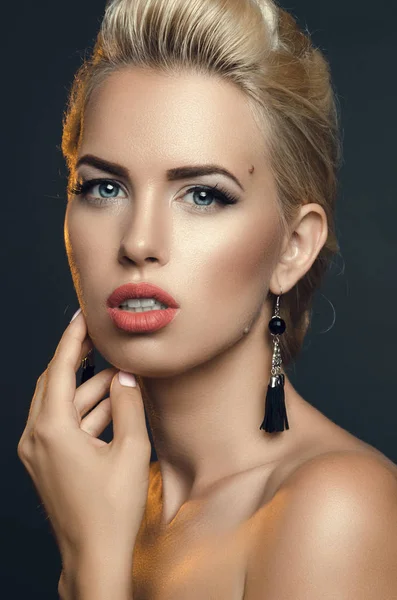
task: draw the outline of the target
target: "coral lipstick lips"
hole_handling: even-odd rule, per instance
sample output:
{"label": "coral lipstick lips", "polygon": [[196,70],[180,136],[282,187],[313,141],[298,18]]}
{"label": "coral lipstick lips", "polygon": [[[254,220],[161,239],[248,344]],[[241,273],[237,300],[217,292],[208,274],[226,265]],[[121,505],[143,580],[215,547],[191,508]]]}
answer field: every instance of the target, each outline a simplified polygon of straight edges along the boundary
{"label": "coral lipstick lips", "polygon": [[[110,317],[116,326],[124,331],[140,333],[149,332],[153,332],[163,328],[171,322],[179,311],[179,306],[172,296],[157,286],[152,284],[144,283],[136,284],[128,283],[116,289],[109,297],[107,303],[107,310]],[[127,310],[123,310],[120,306],[128,300],[139,299],[137,298],[153,299],[167,307],[167,308],[159,310],[154,309],[146,312],[134,312]]]}
{"label": "coral lipstick lips", "polygon": [[107,308],[110,317],[117,327],[125,331],[130,332],[142,333],[147,332],[154,332],[168,325],[174,318],[178,312],[178,310],[169,308],[164,310],[155,310],[147,312],[137,313],[131,312],[117,308]]}
{"label": "coral lipstick lips", "polygon": [[128,283],[121,286],[115,290],[108,298],[107,305],[112,308],[120,306],[125,301],[129,299],[146,298],[154,298],[154,299],[170,308],[179,308],[179,306],[173,297],[161,288],[153,284],[145,283],[134,284],[132,283]]}

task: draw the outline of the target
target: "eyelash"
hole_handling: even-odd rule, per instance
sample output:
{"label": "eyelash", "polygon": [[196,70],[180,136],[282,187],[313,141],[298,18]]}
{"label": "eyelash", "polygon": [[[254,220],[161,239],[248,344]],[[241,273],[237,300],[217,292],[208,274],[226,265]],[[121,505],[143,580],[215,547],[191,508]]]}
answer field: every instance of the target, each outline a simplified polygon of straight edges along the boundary
{"label": "eyelash", "polygon": [[[239,201],[239,198],[230,193],[229,191],[221,187],[217,184],[216,186],[195,186],[189,189],[186,193],[190,193],[196,191],[202,191],[211,193],[218,202],[220,204],[224,206],[235,204]],[[69,190],[69,193],[73,195],[80,196],[86,201],[88,202],[88,196],[87,192],[97,185],[105,184],[108,183],[117,188],[122,189],[120,184],[110,179],[92,179],[76,183],[74,187]],[[110,198],[90,199],[89,202],[96,205],[102,205],[107,204],[109,200],[116,200],[119,198]],[[215,209],[208,206],[192,205],[194,210],[198,212],[213,212]]]}

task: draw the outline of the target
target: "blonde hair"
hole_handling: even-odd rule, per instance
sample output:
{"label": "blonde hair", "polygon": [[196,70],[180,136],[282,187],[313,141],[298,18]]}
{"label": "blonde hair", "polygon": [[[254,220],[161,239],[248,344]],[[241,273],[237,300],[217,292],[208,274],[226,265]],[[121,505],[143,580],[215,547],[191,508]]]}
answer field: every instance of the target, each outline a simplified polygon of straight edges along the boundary
{"label": "blonde hair", "polygon": [[170,75],[189,70],[214,75],[235,85],[246,97],[256,122],[266,141],[266,154],[277,184],[280,221],[283,232],[287,232],[301,205],[314,202],[324,207],[328,222],[328,237],[311,268],[280,300],[281,317],[286,321],[286,331],[280,338],[283,363],[286,367],[300,352],[310,321],[314,293],[321,283],[333,256],[340,251],[335,232],[334,211],[337,192],[337,170],[340,166],[341,152],[337,98],[332,87],[329,65],[321,51],[313,46],[308,34],[301,31],[292,16],[270,0],[110,0],[107,4],[99,33],[91,56],[85,59],[75,76],[63,122],[62,150],[71,175],[78,154],[84,113],[94,90],[114,71],[134,65],[153,69]]}

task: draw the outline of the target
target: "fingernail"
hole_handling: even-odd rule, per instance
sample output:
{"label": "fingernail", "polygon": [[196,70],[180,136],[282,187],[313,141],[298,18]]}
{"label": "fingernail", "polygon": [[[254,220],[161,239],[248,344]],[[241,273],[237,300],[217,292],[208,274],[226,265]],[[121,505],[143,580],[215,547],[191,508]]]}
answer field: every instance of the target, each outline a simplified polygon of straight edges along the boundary
{"label": "fingernail", "polygon": [[79,308],[74,315],[71,320],[70,323],[80,314],[81,310],[81,308]]}
{"label": "fingernail", "polygon": [[121,385],[129,387],[136,387],[136,380],[134,376],[134,375],[125,372],[119,371],[119,381]]}

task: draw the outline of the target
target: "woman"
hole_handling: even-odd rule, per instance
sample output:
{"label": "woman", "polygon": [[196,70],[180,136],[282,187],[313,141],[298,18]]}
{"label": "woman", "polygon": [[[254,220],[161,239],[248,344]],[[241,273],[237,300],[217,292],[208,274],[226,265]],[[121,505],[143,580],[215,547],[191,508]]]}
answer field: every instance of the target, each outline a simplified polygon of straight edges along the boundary
{"label": "woman", "polygon": [[[340,159],[337,110],[326,60],[286,12],[267,0],[113,0],[108,4],[94,51],[76,76],[65,118],[62,148],[71,173],[64,233],[68,258],[82,312],[69,325],[46,372],[39,378],[28,420],[18,450],[46,506],[64,560],[59,592],[62,598],[162,599],[312,600],[320,598],[390,599],[397,596],[397,495],[396,466],[381,453],[336,425],[302,398],[283,371],[299,354],[309,323],[313,296],[338,248],[334,223],[337,169]],[[85,374],[77,391],[74,377],[83,358],[95,347],[113,367],[93,376]],[[150,441],[145,427],[145,407],[159,461],[150,465]],[[98,437],[112,420],[115,438],[108,445]]]}

